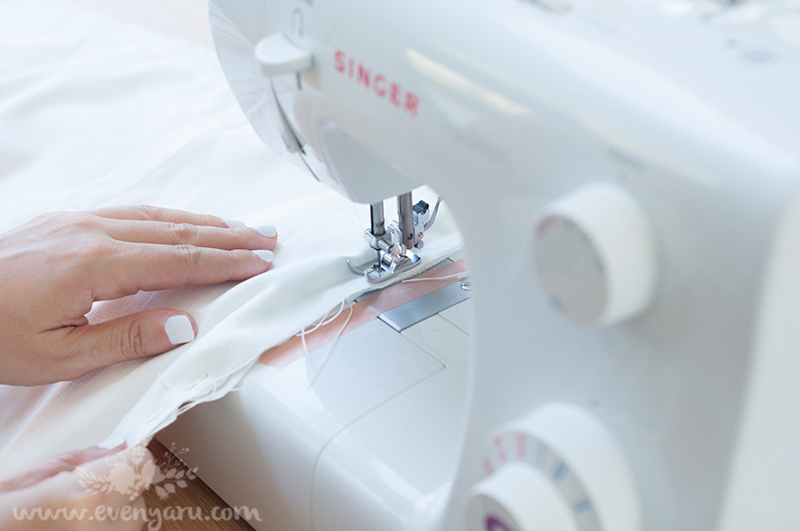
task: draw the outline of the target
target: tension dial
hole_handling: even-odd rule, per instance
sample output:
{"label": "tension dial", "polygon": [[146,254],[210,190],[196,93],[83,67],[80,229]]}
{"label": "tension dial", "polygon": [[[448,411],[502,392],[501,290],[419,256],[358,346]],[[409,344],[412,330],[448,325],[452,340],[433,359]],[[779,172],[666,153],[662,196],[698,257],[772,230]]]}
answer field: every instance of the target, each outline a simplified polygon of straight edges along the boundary
{"label": "tension dial", "polygon": [[640,531],[642,518],[638,490],[631,471],[618,446],[609,433],[595,417],[575,406],[557,403],[543,406],[528,417],[509,425],[493,438],[483,459],[483,468],[488,476],[476,485],[469,494],[467,509],[468,530],[474,531]]}

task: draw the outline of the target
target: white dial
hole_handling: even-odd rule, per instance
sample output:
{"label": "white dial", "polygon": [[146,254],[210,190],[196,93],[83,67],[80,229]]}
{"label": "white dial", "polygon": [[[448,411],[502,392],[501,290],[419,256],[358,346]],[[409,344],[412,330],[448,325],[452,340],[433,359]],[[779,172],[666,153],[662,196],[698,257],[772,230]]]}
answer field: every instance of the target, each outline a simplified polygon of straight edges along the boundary
{"label": "white dial", "polygon": [[536,530],[559,531],[579,531],[571,509],[556,487],[544,473],[532,466],[518,461],[506,465],[499,471],[488,478],[475,490],[468,507],[469,531],[517,531]]}
{"label": "white dial", "polygon": [[506,426],[492,441],[482,464],[488,476],[470,491],[467,506],[467,528],[472,531],[640,531],[642,527],[641,503],[633,474],[615,440],[595,417],[581,409],[568,404],[554,403],[541,407],[528,417]]}
{"label": "white dial", "polygon": [[539,279],[551,304],[568,318],[580,324],[591,325],[608,325],[633,317],[644,310],[652,300],[656,282],[657,264],[655,238],[648,219],[636,201],[620,187],[603,183],[595,183],[584,187],[546,207],[539,218],[534,237],[534,258]]}

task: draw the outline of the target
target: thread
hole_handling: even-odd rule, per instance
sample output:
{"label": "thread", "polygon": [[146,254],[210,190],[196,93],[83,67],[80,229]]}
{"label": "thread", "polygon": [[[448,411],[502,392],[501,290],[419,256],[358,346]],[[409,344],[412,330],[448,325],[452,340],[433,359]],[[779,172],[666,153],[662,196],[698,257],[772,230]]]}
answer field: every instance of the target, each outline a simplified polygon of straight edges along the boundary
{"label": "thread", "polygon": [[305,336],[332,322],[344,311],[344,307],[346,303],[346,299],[341,302],[341,303],[337,312],[330,318],[323,317],[309,330],[305,327],[295,336],[300,338],[306,355],[310,354],[308,348],[306,341]]}
{"label": "thread", "polygon": [[316,325],[312,329],[308,330],[305,326],[301,331],[296,334],[296,337],[301,337],[304,335],[309,334],[313,332],[319,328],[328,324],[337,318],[342,312],[346,303],[346,299],[340,303],[337,313],[330,317],[323,316],[322,318],[318,320]]}
{"label": "thread", "polygon": [[[182,391],[188,393],[197,386],[203,384],[210,384],[210,390],[202,394],[198,394],[199,398],[217,393],[219,389],[219,381],[225,381],[245,367],[254,364],[254,360],[248,359],[232,370],[220,378],[212,380],[207,373],[189,385]],[[183,413],[198,403],[197,399],[186,402],[178,408],[177,413],[179,415]],[[158,379],[168,388],[172,390],[182,390],[179,386],[169,383],[163,376],[163,371],[158,374]],[[150,418],[149,422],[153,422],[163,415],[168,410],[165,408],[160,410]]]}
{"label": "thread", "polygon": [[[312,386],[328,362],[340,338],[350,321],[354,311],[354,305],[349,306],[349,313],[347,318],[330,344],[331,346],[323,358],[319,366],[314,372],[309,380],[309,388]],[[303,328],[297,335],[301,340],[305,354],[309,355],[309,350],[305,340],[305,336],[332,322],[342,314],[347,300],[345,299],[341,303],[337,312],[329,318],[323,317],[310,329]],[[469,277],[469,271],[465,271],[440,277],[414,278],[401,281],[402,282],[410,282],[431,281],[455,279],[463,279]]]}
{"label": "thread", "polygon": [[[347,318],[333,340],[329,349],[321,361],[319,366],[312,375],[309,381],[309,389],[313,385],[317,378],[324,368],[331,356],[340,338],[350,321],[354,312],[354,307],[352,304],[349,309],[349,313]],[[306,352],[308,354],[307,349]]]}
{"label": "thread", "polygon": [[351,205],[361,227],[362,231],[362,233],[366,230],[366,226],[363,220],[360,212],[359,212],[355,202],[350,202]]}
{"label": "thread", "polygon": [[434,281],[452,279],[454,278],[459,280],[467,278],[469,275],[469,271],[466,271],[458,273],[440,277],[412,278],[401,281],[404,283],[409,282]]}

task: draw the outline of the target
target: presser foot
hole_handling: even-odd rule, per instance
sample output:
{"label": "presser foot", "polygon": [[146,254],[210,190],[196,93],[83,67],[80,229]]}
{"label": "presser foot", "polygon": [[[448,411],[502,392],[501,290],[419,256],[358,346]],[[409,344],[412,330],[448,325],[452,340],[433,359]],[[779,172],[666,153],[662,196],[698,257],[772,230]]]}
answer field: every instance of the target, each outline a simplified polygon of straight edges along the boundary
{"label": "presser foot", "polygon": [[348,259],[347,264],[352,271],[363,276],[371,283],[380,283],[390,279],[399,274],[414,268],[421,263],[421,257],[409,250],[397,249],[398,246],[394,246],[389,251],[379,250],[377,259],[361,266],[356,266]]}

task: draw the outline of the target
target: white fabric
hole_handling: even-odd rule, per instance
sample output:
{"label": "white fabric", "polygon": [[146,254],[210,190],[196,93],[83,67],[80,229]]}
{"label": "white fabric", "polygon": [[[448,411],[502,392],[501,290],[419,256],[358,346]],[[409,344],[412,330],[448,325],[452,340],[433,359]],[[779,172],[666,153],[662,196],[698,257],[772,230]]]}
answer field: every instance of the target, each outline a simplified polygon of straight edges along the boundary
{"label": "white fabric", "polygon": [[[366,281],[347,270],[345,258],[364,261],[372,254],[361,237],[369,215],[305,175],[260,145],[230,94],[212,52],[197,45],[111,20],[62,0],[9,0],[0,2],[0,185],[0,232],[44,211],[79,210],[111,205],[146,203],[215,214],[257,225],[269,223],[278,226],[279,242],[272,270],[245,282],[140,294],[117,301],[96,304],[90,317],[93,322],[152,307],[170,307],[190,311],[201,329],[196,341],[159,357],[111,366],[75,381],[30,388],[0,386],[0,478],[56,453],[123,438],[130,443],[143,441],[174,420],[181,405],[216,399],[232,389],[265,349],[280,343],[348,298],[371,288]],[[421,253],[428,266],[460,247],[460,238],[445,206]]]}

